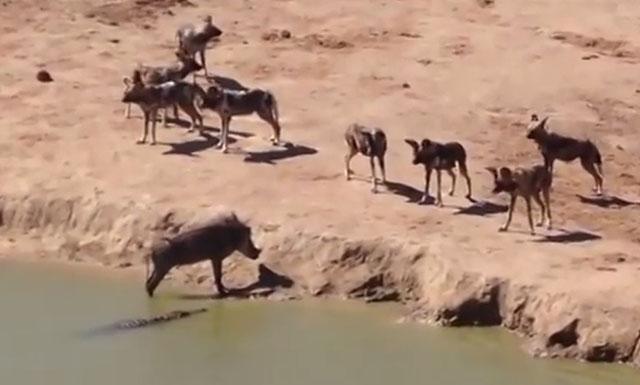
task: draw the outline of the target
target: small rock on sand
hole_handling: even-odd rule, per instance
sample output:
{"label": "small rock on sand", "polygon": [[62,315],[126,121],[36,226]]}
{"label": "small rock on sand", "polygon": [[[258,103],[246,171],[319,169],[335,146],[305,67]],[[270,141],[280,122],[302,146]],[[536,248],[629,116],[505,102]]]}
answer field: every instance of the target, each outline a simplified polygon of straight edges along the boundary
{"label": "small rock on sand", "polygon": [[44,70],[39,70],[36,75],[36,79],[41,82],[51,82],[54,80],[53,79],[48,71]]}

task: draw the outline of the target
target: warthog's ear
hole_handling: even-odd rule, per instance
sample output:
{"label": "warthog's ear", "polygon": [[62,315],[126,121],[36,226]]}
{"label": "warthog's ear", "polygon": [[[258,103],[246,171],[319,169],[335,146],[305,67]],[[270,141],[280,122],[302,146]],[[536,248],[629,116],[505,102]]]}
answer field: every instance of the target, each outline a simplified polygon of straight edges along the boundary
{"label": "warthog's ear", "polygon": [[417,142],[415,140],[411,139],[404,139],[405,143],[409,144],[416,153],[419,149],[419,146]]}
{"label": "warthog's ear", "polygon": [[500,178],[503,180],[512,180],[512,171],[507,167],[501,167],[499,171]]}
{"label": "warthog's ear", "polygon": [[486,167],[485,169],[491,173],[494,178],[494,180],[498,178],[497,169],[494,167]]}

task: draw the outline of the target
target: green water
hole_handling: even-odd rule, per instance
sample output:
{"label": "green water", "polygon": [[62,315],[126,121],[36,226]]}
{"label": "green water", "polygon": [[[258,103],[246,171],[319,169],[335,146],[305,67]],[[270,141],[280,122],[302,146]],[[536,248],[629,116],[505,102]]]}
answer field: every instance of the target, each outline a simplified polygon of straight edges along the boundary
{"label": "green water", "polygon": [[[382,385],[399,384],[468,385],[587,385],[640,384],[640,373],[620,365],[589,365],[572,362],[531,359],[519,350],[516,339],[499,330],[453,330],[395,323],[397,315],[392,309],[349,303],[306,302],[290,303],[269,303],[257,301],[199,301],[179,299],[181,290],[161,287],[158,298],[149,301],[145,296],[141,283],[129,277],[110,277],[82,268],[19,263],[0,260],[0,384],[23,385],[39,384],[58,385],[179,385],[200,384],[223,385]],[[178,309],[196,308],[204,305],[210,307],[210,312],[159,326],[107,335],[87,335],[89,331],[118,320],[152,315]]]}

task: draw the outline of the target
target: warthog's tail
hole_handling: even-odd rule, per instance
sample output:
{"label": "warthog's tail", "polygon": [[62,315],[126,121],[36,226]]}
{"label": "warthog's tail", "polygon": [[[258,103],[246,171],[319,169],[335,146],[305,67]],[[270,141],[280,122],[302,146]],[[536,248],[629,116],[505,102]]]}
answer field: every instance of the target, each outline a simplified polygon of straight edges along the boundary
{"label": "warthog's tail", "polygon": [[277,100],[272,92],[268,91],[265,91],[266,95],[266,101],[270,108],[277,123],[278,121],[279,123],[279,113]]}

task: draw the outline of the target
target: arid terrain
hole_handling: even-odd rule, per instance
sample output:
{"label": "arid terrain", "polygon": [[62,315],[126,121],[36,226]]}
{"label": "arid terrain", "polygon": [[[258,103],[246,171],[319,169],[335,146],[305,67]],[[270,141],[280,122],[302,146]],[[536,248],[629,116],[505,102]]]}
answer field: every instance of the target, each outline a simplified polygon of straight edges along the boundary
{"label": "arid terrain", "polygon": [[[508,0],[486,1],[464,0],[243,1],[221,2],[126,0],[120,2],[0,0],[2,64],[0,68],[0,167],[3,225],[17,234],[3,239],[8,255],[17,255],[29,240],[42,239],[64,259],[89,259],[113,266],[138,265],[153,231],[170,229],[150,225],[149,213],[160,216],[165,224],[218,205],[233,208],[261,228],[267,260],[311,294],[363,295],[365,288],[400,284],[396,297],[411,297],[418,313],[451,324],[466,317],[452,304],[461,297],[479,295],[481,303],[500,302],[498,319],[470,314],[473,323],[502,324],[529,337],[544,337],[546,352],[595,360],[640,362],[640,253],[640,143],[640,8],[635,0]],[[142,127],[141,111],[135,106],[133,119],[123,119],[122,82],[138,62],[159,65],[174,61],[176,27],[209,14],[224,33],[219,44],[207,51],[209,71],[249,86],[270,89],[278,99],[286,147],[272,147],[267,140],[271,129],[255,116],[234,119],[230,154],[214,149],[220,120],[209,111],[204,118],[212,136],[204,139],[181,125],[158,126],[158,146],[135,145]],[[522,200],[509,233],[500,233],[507,196],[493,196],[487,166],[526,165],[542,162],[535,145],[524,137],[530,114],[550,115],[549,125],[555,131],[595,141],[604,157],[605,198],[592,195],[592,178],[576,163],[556,163],[552,200],[555,229],[530,237]],[[461,180],[455,197],[444,196],[445,208],[417,204],[424,184],[423,168],[411,164],[410,149],[403,138],[460,141],[467,149],[476,206],[464,199],[465,187]],[[351,121],[384,128],[388,137],[387,173],[390,184],[376,195],[370,192],[368,160],[359,156],[351,163],[360,180],[344,181],[344,130]],[[185,282],[210,288],[209,265],[185,272]],[[38,83],[35,73],[44,68],[52,74],[52,83]],[[234,262],[225,278],[234,283]],[[85,256],[69,256],[70,245]],[[443,177],[445,194],[451,180]]]}

